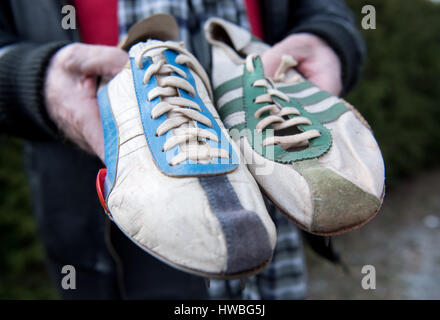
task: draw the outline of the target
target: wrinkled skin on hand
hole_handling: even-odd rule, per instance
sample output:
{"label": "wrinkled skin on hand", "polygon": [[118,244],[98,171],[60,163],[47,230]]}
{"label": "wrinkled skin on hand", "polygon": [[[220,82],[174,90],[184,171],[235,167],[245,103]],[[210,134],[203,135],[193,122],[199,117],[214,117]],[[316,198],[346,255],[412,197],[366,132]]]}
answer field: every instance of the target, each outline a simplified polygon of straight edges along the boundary
{"label": "wrinkled skin on hand", "polygon": [[262,55],[262,59],[266,75],[270,77],[273,76],[280,63],[282,55],[291,55],[298,63],[297,70],[307,79],[322,89],[330,92],[335,95],[339,95],[342,90],[341,65],[339,58],[333,50],[325,42],[315,35],[306,33],[297,33],[289,36],[271,48]]}
{"label": "wrinkled skin on hand", "polygon": [[103,134],[96,94],[98,77],[105,77],[110,78],[119,73],[128,60],[128,54],[120,49],[114,47],[82,44],[76,43],[61,48],[53,57],[50,62],[46,77],[44,92],[47,112],[51,118],[66,137],[77,145],[91,154],[96,154],[103,162],[104,158],[104,143]]}

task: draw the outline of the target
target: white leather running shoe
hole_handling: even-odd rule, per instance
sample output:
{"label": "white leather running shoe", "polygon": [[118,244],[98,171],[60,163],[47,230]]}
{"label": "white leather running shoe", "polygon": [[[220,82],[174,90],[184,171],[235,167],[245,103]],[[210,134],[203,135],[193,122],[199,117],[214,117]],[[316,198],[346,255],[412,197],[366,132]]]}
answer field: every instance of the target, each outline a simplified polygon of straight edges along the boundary
{"label": "white leather running shoe", "polygon": [[358,227],[370,220],[379,211],[384,195],[384,165],[380,150],[369,126],[356,109],[345,101],[322,90],[303,78],[294,68],[296,64],[292,57],[284,56],[280,66],[273,79],[265,77],[260,55],[271,47],[252,37],[248,31],[221,19],[211,18],[205,25],[206,38],[212,46],[212,77],[216,107],[225,126],[238,144],[252,174],[264,192],[289,218],[306,231],[322,235],[338,234]]}
{"label": "white leather running shoe", "polygon": [[259,188],[244,164],[239,162],[238,150],[224,128],[213,105],[209,78],[195,57],[187,51],[182,43],[177,42],[177,24],[170,15],[158,15],[136,24],[121,47],[129,49],[129,64],[97,93],[105,140],[105,159],[106,169],[100,171],[97,178],[97,190],[103,206],[110,217],[126,235],[140,247],[169,265],[188,272],[211,278],[230,278],[247,276],[259,272],[271,259],[276,237],[275,227],[266,210]]}

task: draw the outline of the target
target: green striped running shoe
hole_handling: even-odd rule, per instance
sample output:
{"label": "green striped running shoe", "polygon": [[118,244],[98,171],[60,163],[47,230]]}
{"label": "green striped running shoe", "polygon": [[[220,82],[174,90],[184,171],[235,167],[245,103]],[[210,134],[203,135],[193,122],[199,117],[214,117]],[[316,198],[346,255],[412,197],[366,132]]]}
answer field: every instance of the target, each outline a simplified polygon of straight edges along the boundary
{"label": "green striped running shoe", "polygon": [[296,63],[292,57],[284,56],[275,76],[270,79],[265,76],[259,55],[271,47],[253,37],[248,31],[221,19],[213,18],[205,23],[206,38],[212,46],[212,79],[216,106],[223,123],[239,146],[245,162],[264,193],[289,218],[304,230],[321,235],[334,235],[360,227],[374,217],[380,208],[384,195],[384,164],[379,147],[368,124],[356,109],[347,102],[320,89],[302,77],[294,68]]}

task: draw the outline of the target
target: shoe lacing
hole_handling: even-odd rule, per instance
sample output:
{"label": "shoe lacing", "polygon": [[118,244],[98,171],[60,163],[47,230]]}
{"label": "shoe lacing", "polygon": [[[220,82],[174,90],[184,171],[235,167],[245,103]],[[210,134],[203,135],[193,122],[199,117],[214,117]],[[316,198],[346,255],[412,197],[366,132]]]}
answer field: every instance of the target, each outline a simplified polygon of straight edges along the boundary
{"label": "shoe lacing", "polygon": [[[254,113],[254,117],[257,119],[265,112],[269,111],[270,115],[264,118],[257,123],[256,128],[257,132],[261,132],[269,126],[275,130],[274,135],[268,137],[263,140],[263,146],[279,144],[286,150],[293,147],[304,147],[309,145],[309,140],[321,136],[320,132],[314,129],[294,134],[281,136],[275,134],[279,130],[285,129],[302,125],[312,125],[311,121],[307,118],[301,115],[301,113],[297,108],[284,106],[280,105],[274,98],[275,97],[290,103],[290,98],[282,92],[276,89],[272,80],[268,78],[253,81],[252,87],[262,87],[266,88],[266,93],[256,97],[253,103],[260,104],[265,104]],[[254,68],[253,60],[257,55],[248,55],[246,59],[246,68],[249,73],[254,73]],[[300,115],[293,118],[286,118],[290,115]]]}
{"label": "shoe lacing", "polygon": [[143,68],[143,57],[151,57],[152,63],[146,70],[144,77],[144,84],[148,83],[152,76],[156,76],[157,86],[148,93],[148,102],[160,96],[160,102],[152,109],[151,118],[156,119],[166,113],[167,119],[157,128],[156,136],[160,136],[172,130],[173,135],[165,141],[162,151],[165,152],[179,145],[181,151],[170,160],[169,165],[177,165],[187,160],[191,160],[206,163],[215,158],[229,158],[230,154],[225,150],[212,147],[206,142],[206,138],[219,143],[219,138],[213,133],[205,129],[199,128],[196,123],[198,122],[208,127],[212,127],[211,119],[202,114],[203,111],[197,103],[181,96],[178,89],[184,90],[193,97],[196,95],[196,90],[187,79],[186,73],[181,69],[166,62],[163,52],[168,49],[179,52],[175,60],[177,64],[186,65],[199,75],[207,90],[209,90],[209,79],[201,66],[193,56],[181,45],[169,42],[163,42],[150,45],[136,54],[135,61],[138,68]]}

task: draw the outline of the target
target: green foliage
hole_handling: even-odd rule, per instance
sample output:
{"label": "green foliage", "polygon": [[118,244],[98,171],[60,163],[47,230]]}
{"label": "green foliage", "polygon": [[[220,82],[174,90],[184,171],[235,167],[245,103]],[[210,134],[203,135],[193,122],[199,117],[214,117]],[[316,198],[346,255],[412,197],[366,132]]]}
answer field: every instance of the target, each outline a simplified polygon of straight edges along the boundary
{"label": "green foliage", "polygon": [[56,298],[56,294],[49,280],[46,270],[43,251],[36,237],[36,228],[29,204],[29,191],[22,163],[21,146],[17,141],[0,138],[0,145],[0,271],[0,299],[47,299]]}
{"label": "green foliage", "polygon": [[348,100],[356,106],[370,123],[384,155],[387,174],[387,186],[394,185],[399,182],[399,178],[438,163],[440,152],[440,21],[440,5],[421,0],[370,0],[366,1],[350,0],[348,2],[356,16],[361,29],[361,8],[368,4],[376,7],[376,30],[361,30],[367,44],[368,52],[363,77],[357,88],[348,96]]}

